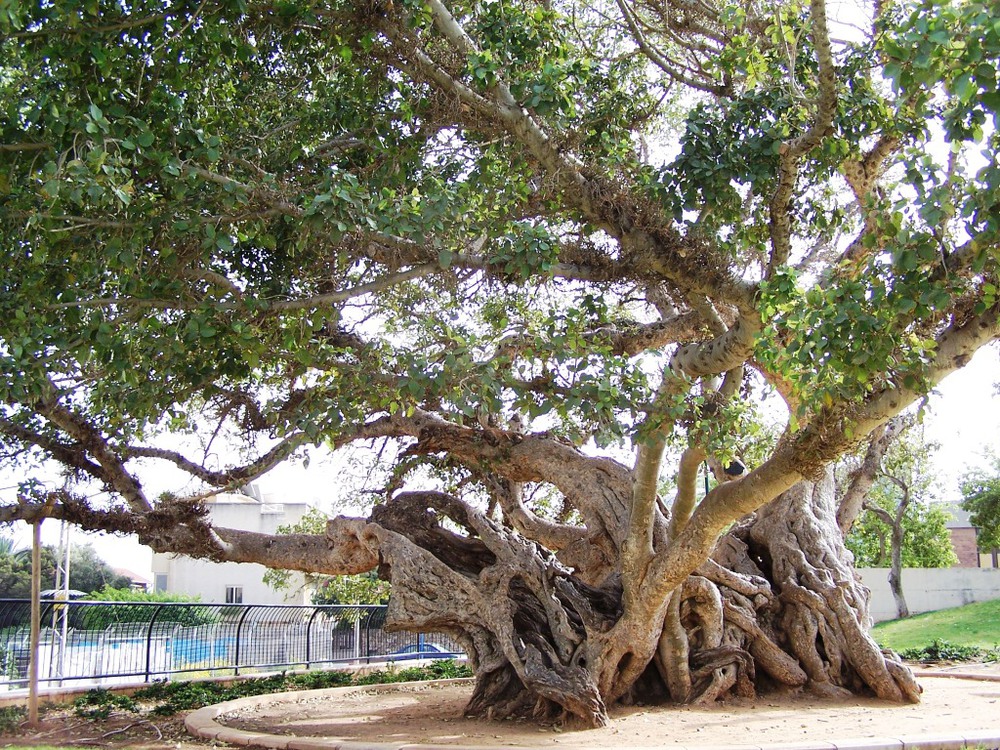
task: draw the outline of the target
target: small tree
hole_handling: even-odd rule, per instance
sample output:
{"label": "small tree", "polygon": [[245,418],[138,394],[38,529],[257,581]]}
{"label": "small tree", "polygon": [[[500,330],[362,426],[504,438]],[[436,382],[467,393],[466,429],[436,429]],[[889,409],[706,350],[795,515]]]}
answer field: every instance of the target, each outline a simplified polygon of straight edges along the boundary
{"label": "small tree", "polygon": [[935,446],[926,442],[904,425],[886,450],[863,504],[863,512],[852,527],[845,541],[859,566],[890,567],[889,582],[900,619],[909,616],[901,581],[902,567],[947,567],[957,562],[947,528],[948,513],[929,504],[935,490],[929,459]]}
{"label": "small tree", "polygon": [[980,550],[1000,547],[1000,457],[991,456],[991,470],[971,470],[961,479],[960,488],[963,498],[961,507],[970,513],[970,521],[978,530],[977,543]]}
{"label": "small tree", "polygon": [[110,565],[99,557],[97,552],[91,544],[74,544],[70,554],[70,587],[85,592],[89,593],[105,589],[131,589],[132,580],[127,576],[116,573]]}
{"label": "small tree", "polygon": [[[949,515],[945,509],[917,500],[910,503],[902,519],[903,539],[901,547],[902,566],[909,568],[939,568],[952,566],[957,561],[947,526]],[[855,557],[857,567],[891,567],[891,529],[879,512],[892,513],[898,508],[896,501],[892,496],[879,493],[871,499],[871,504],[852,529],[845,543]]]}

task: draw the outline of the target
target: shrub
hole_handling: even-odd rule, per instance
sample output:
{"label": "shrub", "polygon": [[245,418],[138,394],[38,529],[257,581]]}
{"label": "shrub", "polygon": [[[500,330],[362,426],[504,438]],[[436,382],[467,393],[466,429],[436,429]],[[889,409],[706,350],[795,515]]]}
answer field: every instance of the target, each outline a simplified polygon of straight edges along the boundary
{"label": "shrub", "polygon": [[[146,592],[127,589],[116,589],[107,586],[86,598],[92,601],[113,602],[125,605],[132,603],[158,603],[166,605],[173,604],[178,606],[163,606],[157,615],[156,622],[170,622],[188,626],[194,626],[212,623],[218,620],[217,610],[209,605],[200,605],[199,597],[162,592]],[[147,622],[152,616],[152,608],[145,606],[130,607],[126,606],[107,607],[95,606],[82,606],[80,628],[90,630],[102,630],[113,624],[133,622]]]}
{"label": "shrub", "polygon": [[376,670],[365,675],[357,675],[344,671],[319,671],[296,675],[279,674],[262,678],[249,679],[229,684],[214,682],[156,682],[132,694],[135,699],[156,701],[157,705],[152,709],[152,713],[164,716],[238,698],[299,689],[319,689],[333,687],[464,677],[472,676],[472,671],[467,665],[458,663],[452,659],[436,661],[426,666],[397,669],[393,667],[383,670]]}
{"label": "shrub", "polygon": [[19,731],[21,723],[26,719],[27,711],[25,707],[21,706],[9,706],[5,707],[0,707],[0,734],[13,734]]}
{"label": "shrub", "polygon": [[986,649],[975,646],[956,644],[940,639],[935,639],[929,646],[907,649],[900,652],[900,656],[906,660],[923,662],[952,661],[997,660],[1000,656],[1000,648]]}
{"label": "shrub", "polygon": [[288,677],[289,684],[301,689],[320,689],[334,687],[344,686],[352,683],[352,676],[349,672],[341,671],[315,671]]}
{"label": "shrub", "polygon": [[77,715],[83,718],[94,719],[107,719],[115,709],[136,713],[140,711],[139,707],[131,696],[113,693],[105,689],[94,689],[74,700],[74,710]]}
{"label": "shrub", "polygon": [[160,702],[151,712],[158,715],[171,715],[180,711],[197,709],[203,706],[249,696],[278,692],[289,689],[290,685],[284,673],[267,677],[244,680],[230,684],[214,682],[157,682],[133,694],[135,698],[152,700]]}

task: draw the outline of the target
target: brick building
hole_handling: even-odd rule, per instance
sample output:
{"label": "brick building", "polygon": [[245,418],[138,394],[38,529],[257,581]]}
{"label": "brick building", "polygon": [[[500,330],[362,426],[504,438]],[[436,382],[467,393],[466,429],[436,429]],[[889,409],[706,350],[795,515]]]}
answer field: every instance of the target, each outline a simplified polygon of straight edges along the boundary
{"label": "brick building", "polygon": [[952,544],[959,561],[956,567],[966,567],[995,568],[1000,567],[998,550],[980,550],[978,544],[978,530],[972,525],[969,513],[955,504],[949,504],[944,508],[952,515],[952,520],[947,524],[951,537]]}

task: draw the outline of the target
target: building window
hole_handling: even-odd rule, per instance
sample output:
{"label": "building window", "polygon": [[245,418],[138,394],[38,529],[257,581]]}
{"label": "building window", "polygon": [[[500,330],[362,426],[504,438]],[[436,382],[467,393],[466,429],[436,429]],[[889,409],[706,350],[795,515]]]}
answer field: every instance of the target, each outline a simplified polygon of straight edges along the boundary
{"label": "building window", "polygon": [[154,592],[166,592],[168,587],[168,575],[164,573],[157,573],[154,577]]}
{"label": "building window", "polygon": [[241,604],[243,601],[243,586],[226,586],[225,602],[228,604]]}

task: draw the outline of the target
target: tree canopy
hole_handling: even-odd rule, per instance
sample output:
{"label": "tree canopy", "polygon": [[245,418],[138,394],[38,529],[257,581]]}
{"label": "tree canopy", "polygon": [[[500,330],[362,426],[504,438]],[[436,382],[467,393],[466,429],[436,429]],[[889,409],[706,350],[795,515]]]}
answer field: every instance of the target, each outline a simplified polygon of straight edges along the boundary
{"label": "tree canopy", "polygon": [[952,515],[935,502],[939,487],[931,465],[932,456],[938,447],[911,428],[899,436],[887,450],[873,485],[866,492],[864,511],[856,520],[845,540],[859,567],[891,567],[893,526],[899,524],[900,560],[902,567],[949,567],[957,562],[947,525]]}
{"label": "tree canopy", "polygon": [[961,490],[963,497],[962,508],[970,512],[970,521],[978,530],[977,542],[980,550],[986,551],[1000,547],[1000,459],[993,457],[991,470],[977,470],[967,473],[962,479]]}
{"label": "tree canopy", "polygon": [[[132,581],[127,577],[116,573],[97,553],[91,545],[76,545],[71,549],[70,564],[70,588],[90,593],[103,589],[129,589]],[[8,537],[0,537],[0,598],[19,599],[30,599],[31,583],[31,548],[17,549]],[[51,589],[56,587],[56,572],[58,564],[58,550],[45,544],[41,549],[41,561],[42,589]]]}
{"label": "tree canopy", "polygon": [[[902,519],[904,540],[901,553],[903,567],[914,568],[931,568],[952,566],[957,562],[947,526],[951,516],[947,511],[934,505],[918,501],[908,508]],[[891,554],[890,543],[891,530],[888,524],[873,513],[866,513],[846,539],[846,544],[855,557],[855,563],[860,567],[889,567]],[[897,499],[889,495],[881,495],[874,501],[889,513],[895,510]]]}
{"label": "tree canopy", "polygon": [[[78,489],[28,488],[0,511],[0,520],[60,517],[90,528],[132,532],[155,549],[327,573],[378,572],[393,583],[390,626],[449,630],[478,664],[472,713],[571,713],[592,724],[606,721],[606,706],[642,690],[686,702],[753,690],[757,673],[784,685],[827,691],[868,688],[885,699],[916,699],[913,679],[866,636],[865,596],[844,561],[829,464],[906,409],[1000,334],[997,280],[1000,167],[997,163],[1000,29],[989,3],[954,0],[875,2],[845,24],[830,18],[825,2],[574,0],[319,0],[312,2],[7,2],[0,9],[0,436],[5,462],[27,472],[50,460],[70,470]],[[336,451],[378,439],[387,475],[370,518],[334,518],[323,534],[268,537],[207,524],[202,493],[238,487],[316,444]],[[157,500],[144,490],[143,473],[163,462],[197,481]],[[767,393],[788,407],[780,439],[764,445],[757,408]],[[706,461],[718,483],[700,498],[697,468]],[[91,481],[107,491],[96,500],[81,490]],[[656,492],[667,474],[675,496]]]}

